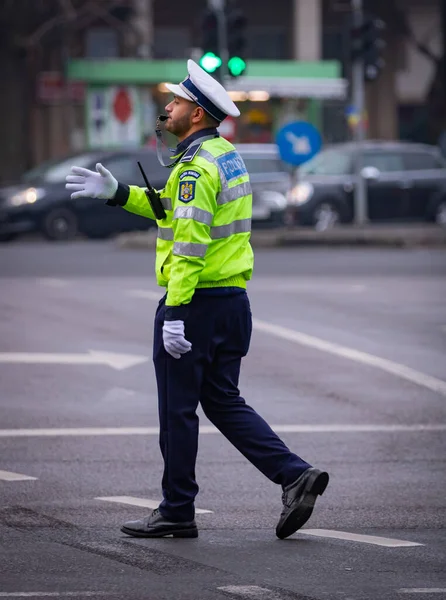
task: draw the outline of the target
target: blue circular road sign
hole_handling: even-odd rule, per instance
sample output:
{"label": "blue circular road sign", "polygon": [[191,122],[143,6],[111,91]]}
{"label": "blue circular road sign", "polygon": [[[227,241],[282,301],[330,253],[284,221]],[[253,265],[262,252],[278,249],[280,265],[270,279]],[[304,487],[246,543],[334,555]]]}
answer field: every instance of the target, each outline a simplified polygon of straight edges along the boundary
{"label": "blue circular road sign", "polygon": [[295,166],[299,166],[314,157],[320,150],[322,146],[322,139],[318,130],[312,124],[302,121],[297,121],[288,124],[281,128],[277,134],[276,139],[281,159],[285,162]]}

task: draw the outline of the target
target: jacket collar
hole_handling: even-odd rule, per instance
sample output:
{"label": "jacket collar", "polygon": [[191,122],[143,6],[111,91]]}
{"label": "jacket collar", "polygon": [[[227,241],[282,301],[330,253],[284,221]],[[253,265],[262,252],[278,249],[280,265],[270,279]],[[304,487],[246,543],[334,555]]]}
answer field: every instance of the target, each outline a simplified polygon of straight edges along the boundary
{"label": "jacket collar", "polygon": [[216,128],[210,127],[212,128],[205,128],[195,132],[190,135],[179,143],[175,149],[173,157],[179,156],[180,154],[184,153],[193,142],[202,137],[209,136],[219,137],[220,135]]}

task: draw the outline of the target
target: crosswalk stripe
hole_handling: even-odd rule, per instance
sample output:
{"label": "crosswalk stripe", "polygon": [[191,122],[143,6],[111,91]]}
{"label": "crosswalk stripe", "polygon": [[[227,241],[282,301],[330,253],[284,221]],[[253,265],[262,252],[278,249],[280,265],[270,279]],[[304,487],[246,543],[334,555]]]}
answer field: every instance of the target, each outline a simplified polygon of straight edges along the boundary
{"label": "crosswalk stripe", "polygon": [[299,534],[303,534],[312,536],[337,539],[370,544],[388,547],[406,547],[423,546],[423,544],[409,541],[376,536],[365,535],[339,531],[322,529],[304,529],[299,531]]}
{"label": "crosswalk stripe", "polygon": [[33,480],[37,480],[37,478],[17,473],[0,470],[0,480],[9,481],[20,481]]}
{"label": "crosswalk stripe", "polygon": [[[324,434],[339,433],[397,433],[446,432],[446,423],[434,423],[432,424],[324,424],[271,424],[272,429],[278,433],[294,433],[309,434],[320,433]],[[122,436],[145,435],[159,435],[159,427],[90,427],[68,428],[42,428],[0,429],[0,438],[29,437],[88,436]],[[201,425],[199,429],[200,434],[219,434],[218,429],[210,425]]]}
{"label": "crosswalk stripe", "polygon": [[[112,496],[110,497],[96,497],[95,500],[125,504],[153,509],[159,508],[160,501],[133,497],[129,496]],[[202,509],[195,509],[196,514],[209,514],[213,513],[213,511]]]}

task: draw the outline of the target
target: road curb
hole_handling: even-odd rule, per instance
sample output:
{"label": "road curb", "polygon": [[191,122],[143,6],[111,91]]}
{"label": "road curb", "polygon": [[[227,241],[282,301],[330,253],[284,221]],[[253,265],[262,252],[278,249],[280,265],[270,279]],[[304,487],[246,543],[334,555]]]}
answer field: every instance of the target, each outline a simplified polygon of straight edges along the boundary
{"label": "road curb", "polygon": [[[446,228],[434,225],[395,226],[339,227],[329,231],[319,232],[304,228],[283,228],[263,230],[253,230],[251,238],[252,247],[325,246],[372,246],[395,247],[444,247],[446,243]],[[145,232],[132,232],[119,235],[116,239],[117,246],[121,249],[155,249],[157,232],[155,228]]]}

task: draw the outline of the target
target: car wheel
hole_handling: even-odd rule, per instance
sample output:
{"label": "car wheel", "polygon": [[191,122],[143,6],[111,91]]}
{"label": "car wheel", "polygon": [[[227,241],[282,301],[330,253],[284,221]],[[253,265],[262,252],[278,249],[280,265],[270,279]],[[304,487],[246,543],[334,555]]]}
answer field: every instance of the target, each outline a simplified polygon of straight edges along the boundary
{"label": "car wheel", "polygon": [[443,202],[440,202],[436,210],[435,215],[435,222],[440,225],[445,226],[446,226],[446,201],[441,201]]}
{"label": "car wheel", "polygon": [[313,215],[313,219],[314,229],[317,231],[325,231],[331,229],[341,221],[341,216],[339,211],[333,203],[329,202],[323,202],[317,206],[314,210]]}
{"label": "car wheel", "polygon": [[45,217],[42,223],[41,231],[45,238],[52,241],[63,241],[72,240],[78,232],[78,220],[75,214],[68,208],[63,208],[50,211]]}

